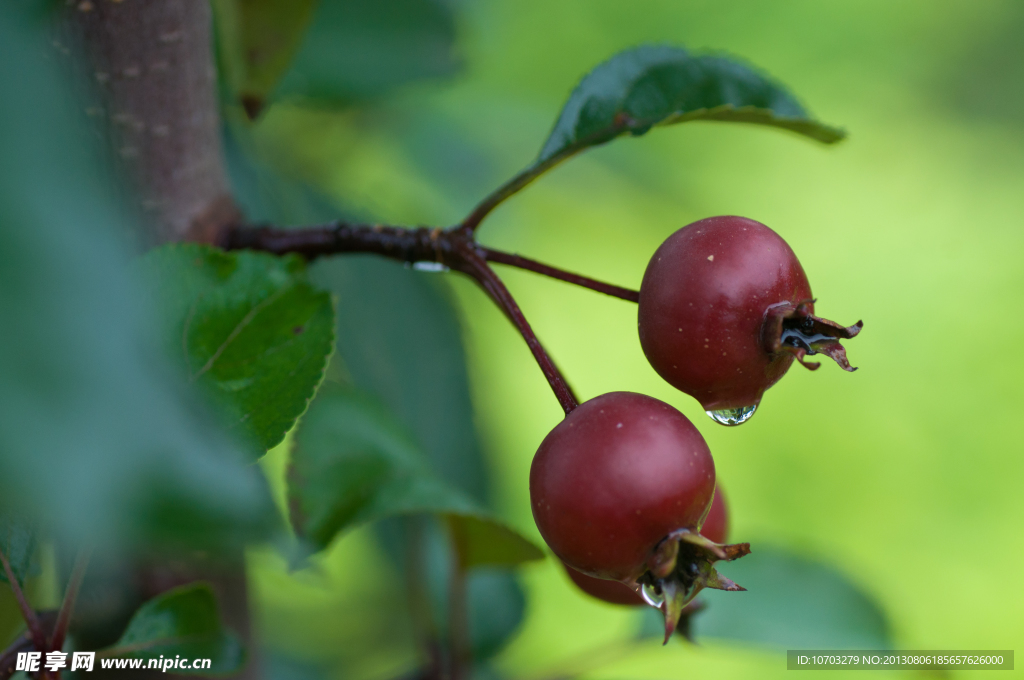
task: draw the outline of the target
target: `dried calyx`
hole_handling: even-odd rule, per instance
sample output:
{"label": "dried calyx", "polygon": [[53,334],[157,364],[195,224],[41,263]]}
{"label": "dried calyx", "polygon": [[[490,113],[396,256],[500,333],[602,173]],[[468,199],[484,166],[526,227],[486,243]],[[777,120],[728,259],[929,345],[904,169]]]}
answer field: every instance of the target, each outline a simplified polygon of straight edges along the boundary
{"label": "dried calyx", "polygon": [[815,300],[807,299],[795,305],[787,302],[770,307],[766,312],[763,330],[764,349],[772,355],[782,352],[791,353],[806,369],[815,370],[821,365],[817,362],[805,362],[804,357],[810,355],[823,354],[831,358],[847,372],[856,370],[847,360],[845,349],[838,340],[854,338],[864,326],[862,321],[847,327],[813,315],[812,311]]}
{"label": "dried calyx", "polygon": [[749,543],[722,545],[713,542],[694,531],[687,529],[678,529],[662,540],[647,563],[647,570],[637,581],[638,590],[648,604],[661,610],[665,619],[665,644],[676,629],[684,611],[698,593],[705,588],[733,591],[746,590],[717,572],[713,564],[718,561],[732,561],[750,553]]}

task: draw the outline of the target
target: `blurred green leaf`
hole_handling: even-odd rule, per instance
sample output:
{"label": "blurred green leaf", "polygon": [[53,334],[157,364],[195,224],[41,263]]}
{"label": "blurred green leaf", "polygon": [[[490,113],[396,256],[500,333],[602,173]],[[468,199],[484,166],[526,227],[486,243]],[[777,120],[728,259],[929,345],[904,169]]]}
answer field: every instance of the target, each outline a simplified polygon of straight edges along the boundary
{"label": "blurred green leaf", "polygon": [[487,500],[487,477],[474,422],[461,330],[454,305],[438,275],[411,270],[395,262],[369,257],[317,262],[310,268],[313,283],[330,291],[338,298],[337,346],[344,370],[355,385],[379,397],[414,435],[421,449],[430,460],[431,468],[442,478],[481,503]]}
{"label": "blurred green leaf", "polygon": [[189,675],[225,675],[239,671],[245,659],[245,651],[238,637],[222,625],[215,596],[209,585],[204,583],[193,583],[167,591],[142,605],[129,622],[124,634],[113,646],[99,652],[97,656],[106,657],[156,659],[160,657],[172,659],[178,656],[188,659],[211,659],[210,669],[174,668],[174,674]]}
{"label": "blurred green leaf", "polygon": [[212,5],[214,11],[221,68],[234,100],[242,104],[251,118],[255,118],[280,79],[288,69],[313,16],[318,0],[213,0]]}
{"label": "blurred green leaf", "polygon": [[[25,578],[39,570],[37,559],[37,535],[34,527],[21,516],[7,513],[0,515],[0,548],[7,560],[15,577],[20,584],[24,584]],[[0,582],[9,583],[4,569],[0,568]]]}
{"label": "blurred green leaf", "polygon": [[468,576],[467,583],[471,645],[474,658],[479,660],[492,657],[500,651],[518,628],[525,613],[526,600],[522,589],[510,573],[500,570],[484,568],[472,571]]}
{"label": "blurred green leaf", "polygon": [[414,440],[383,406],[363,393],[333,385],[325,385],[297,428],[289,473],[289,492],[293,523],[297,534],[318,550],[326,547],[339,533],[352,526],[391,517],[425,513],[444,515],[459,532],[467,548],[463,554],[465,566],[514,564],[543,557],[542,551],[520,535],[491,517],[476,503],[435,476]]}
{"label": "blurred green leaf", "polygon": [[318,387],[334,345],[333,310],[329,294],[315,289],[306,281],[304,262],[294,256],[282,258],[255,252],[225,253],[208,246],[193,244],[171,244],[151,251],[142,258],[141,267],[157,301],[157,308],[164,319],[165,341],[169,351],[182,363],[191,382],[204,386],[224,409],[232,426],[256,442],[259,455],[279,443],[306,407]]}
{"label": "blurred green leaf", "polygon": [[[338,356],[346,378],[383,400],[415,437],[430,466],[444,480],[483,504],[488,500],[487,472],[475,425],[460,324],[455,306],[443,277],[407,269],[397,263],[375,258],[347,258],[315,263],[311,268],[312,280],[333,292],[338,300]],[[482,636],[477,659],[502,646],[521,623],[522,609],[509,604],[526,600],[521,586],[512,572],[491,572],[486,587],[473,587],[474,577],[471,573],[468,599],[470,611],[505,612],[509,617],[491,620],[471,617],[471,636]],[[394,558],[401,563],[403,552],[398,545],[407,532],[387,521],[377,524],[377,533]],[[431,571],[430,578],[445,592],[450,579],[446,568]],[[441,542],[440,551],[451,550],[446,538],[430,534],[430,540]],[[442,597],[435,610],[444,605]],[[499,640],[499,631],[507,637]]]}
{"label": "blurred green leaf", "polygon": [[419,79],[449,75],[459,67],[459,61],[455,55],[455,22],[450,6],[439,0],[321,0],[299,52],[276,94],[281,97],[294,97],[316,104],[336,105],[381,95],[397,86]]}
{"label": "blurred green leaf", "polygon": [[[500,524],[490,517],[470,514],[451,514],[449,518],[449,524],[460,551],[461,558],[467,567],[484,566],[513,566],[523,562],[543,558],[543,552],[531,543]],[[508,532],[511,536],[502,536],[502,531]]]}
{"label": "blurred green leaf", "polygon": [[276,526],[277,515],[260,471],[245,463],[240,449],[198,405],[195,391],[181,381],[161,357],[128,263],[128,250],[117,238],[130,233],[101,155],[91,146],[96,137],[86,127],[52,54],[52,27],[46,22],[27,23],[7,3],[0,3],[0,86],[7,100],[0,110],[0,264],[0,314],[6,331],[0,334],[0,512],[13,506],[71,540],[88,536],[93,542],[173,540],[219,547],[264,537]]}
{"label": "blurred green leaf", "polygon": [[[706,590],[699,596],[707,602],[707,608],[695,616],[693,629],[697,638],[710,637],[752,642],[780,649],[848,648],[853,649],[889,649],[892,644],[886,616],[878,603],[835,568],[779,549],[756,549],[750,555],[734,562],[715,565],[727,576],[746,588],[747,592],[729,593]],[[663,636],[663,624],[654,617],[660,633],[651,625],[651,636]]]}

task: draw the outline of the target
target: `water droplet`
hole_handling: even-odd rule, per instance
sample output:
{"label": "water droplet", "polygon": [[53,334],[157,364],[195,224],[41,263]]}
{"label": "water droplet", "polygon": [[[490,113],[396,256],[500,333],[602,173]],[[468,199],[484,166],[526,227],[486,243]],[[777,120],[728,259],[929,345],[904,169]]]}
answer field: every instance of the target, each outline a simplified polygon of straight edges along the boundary
{"label": "water droplet", "polygon": [[641,586],[640,594],[647,604],[656,608],[660,608],[664,601],[664,596],[657,587],[651,584],[645,583]]}
{"label": "water droplet", "polygon": [[734,426],[742,424],[751,418],[756,410],[757,405],[731,409],[727,409],[711,411],[706,411],[707,415],[720,424],[728,426]]}
{"label": "water droplet", "polygon": [[442,272],[449,271],[449,268],[441,263],[428,261],[418,261],[413,263],[412,268],[417,271],[436,272]]}

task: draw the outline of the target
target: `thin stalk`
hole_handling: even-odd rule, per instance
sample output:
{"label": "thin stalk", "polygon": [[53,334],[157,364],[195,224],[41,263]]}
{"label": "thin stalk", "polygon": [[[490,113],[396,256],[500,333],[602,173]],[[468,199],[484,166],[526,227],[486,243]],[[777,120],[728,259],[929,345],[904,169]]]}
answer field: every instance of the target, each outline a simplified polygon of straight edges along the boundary
{"label": "thin stalk", "polygon": [[442,676],[443,665],[438,632],[434,620],[430,603],[426,578],[426,536],[425,528],[426,518],[414,516],[408,519],[406,523],[407,531],[405,573],[412,619],[429,665],[426,677],[435,680],[439,680]]}
{"label": "thin stalk", "polygon": [[466,552],[466,539],[457,522],[453,521],[449,523],[452,545],[452,563],[449,584],[449,638],[451,669],[451,680],[465,680],[470,676],[468,672],[471,658],[468,612],[465,556]]}
{"label": "thin stalk", "polygon": [[34,644],[39,651],[44,651],[46,647],[47,637],[34,610],[31,606],[15,575],[6,555],[0,549],[0,559],[5,575],[17,601],[19,607],[33,640]]}
{"label": "thin stalk", "polygon": [[554,165],[553,163],[546,165],[539,168],[533,167],[528,168],[506,182],[483,199],[463,221],[460,226],[470,233],[474,232],[484,218],[500,204],[536,179],[541,173]]}
{"label": "thin stalk", "polygon": [[549,383],[555,395],[566,414],[570,413],[578,406],[578,402],[564,377],[545,351],[513,297],[499,277],[481,256],[474,252],[463,253],[459,269],[474,278],[495,302],[506,314],[522,335],[535,359]]}
{"label": "thin stalk", "polygon": [[563,147],[558,153],[528,167],[487,195],[462,222],[460,227],[471,235],[486,216],[504,201],[531,183],[541,175],[572,156],[592,146],[606,142],[620,134],[636,122],[623,112],[616,116],[612,126],[598,130],[568,146]]}
{"label": "thin stalk", "polygon": [[91,551],[87,549],[81,549],[76,557],[75,561],[58,614],[57,619],[51,638],[49,646],[51,650],[58,651],[63,647],[70,621],[76,602],[88,565]]}
{"label": "thin stalk", "polygon": [[559,269],[534,260],[517,255],[503,252],[484,247],[478,247],[478,251],[482,253],[487,261],[506,265],[530,271],[632,302],[636,303],[639,299],[639,291],[634,290],[606,283]]}

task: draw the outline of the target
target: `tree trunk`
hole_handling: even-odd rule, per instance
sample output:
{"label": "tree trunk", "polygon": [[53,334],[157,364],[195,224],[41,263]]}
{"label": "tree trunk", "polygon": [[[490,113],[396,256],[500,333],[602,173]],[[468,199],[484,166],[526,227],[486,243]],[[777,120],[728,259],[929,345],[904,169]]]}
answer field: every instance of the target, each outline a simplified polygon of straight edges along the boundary
{"label": "tree trunk", "polygon": [[[59,28],[58,50],[71,58],[72,71],[84,78],[87,114],[101,122],[101,130],[108,142],[126,206],[134,213],[140,245],[151,246],[172,241],[213,242],[221,228],[238,220],[240,215],[232,200],[224,167],[213,48],[211,8],[208,0],[69,0]],[[177,557],[174,561],[143,556],[96,555],[83,588],[73,626],[77,639],[88,650],[114,641],[138,605],[168,588],[198,580],[210,581],[217,593],[224,621],[242,636],[248,651],[248,664],[237,677],[252,680],[260,677],[260,664],[252,642],[244,558],[241,552],[215,560],[200,556]],[[114,671],[121,680],[167,676],[157,671]]]}
{"label": "tree trunk", "polygon": [[102,118],[126,189],[142,225],[144,243],[151,245],[169,241],[212,241],[219,227],[238,218],[224,170],[212,40],[211,12],[208,0],[76,0],[68,10],[71,33],[86,58],[76,69],[89,77],[100,104],[89,111]]}

